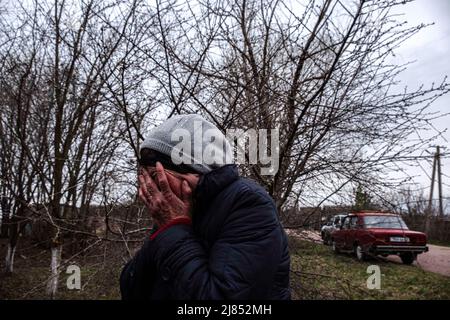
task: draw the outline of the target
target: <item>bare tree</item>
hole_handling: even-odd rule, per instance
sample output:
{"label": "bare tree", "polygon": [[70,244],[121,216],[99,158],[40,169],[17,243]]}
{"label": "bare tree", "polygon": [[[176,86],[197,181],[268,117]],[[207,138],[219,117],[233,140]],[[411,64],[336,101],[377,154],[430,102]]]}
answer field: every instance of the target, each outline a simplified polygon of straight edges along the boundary
{"label": "bare tree", "polygon": [[[88,211],[93,200],[100,195],[104,180],[114,183],[111,177],[129,173],[129,167],[121,168],[125,159],[120,152],[127,149],[119,146],[126,140],[132,145],[135,153],[137,136],[123,137],[132,130],[139,130],[134,115],[128,111],[129,103],[126,98],[137,104],[142,100],[137,91],[142,90],[143,76],[128,82],[123,77],[124,73],[130,77],[137,76],[136,72],[131,75],[131,66],[136,70],[139,56],[133,56],[135,49],[125,38],[138,37],[142,34],[135,32],[142,17],[137,11],[140,1],[125,3],[118,1],[106,2],[93,0],[85,3],[56,1],[48,2],[19,3],[11,15],[2,20],[5,27],[2,37],[8,45],[3,46],[2,55],[12,63],[3,65],[6,72],[1,84],[6,90],[1,102],[6,106],[4,122],[2,109],[2,132],[9,132],[1,139],[6,153],[2,165],[2,198],[6,209],[9,199],[13,199],[12,217],[24,216],[23,211],[33,203],[45,206],[40,210],[31,210],[37,217],[46,221],[51,228],[49,234],[52,255],[51,268],[52,272],[48,284],[48,292],[53,298],[56,292],[63,245],[66,233],[91,235],[86,229]],[[121,103],[120,108],[114,109],[114,102],[118,96]],[[141,108],[138,115],[145,115]],[[130,90],[136,95],[130,97]]]}
{"label": "bare tree", "polygon": [[[408,161],[414,160],[413,154],[428,143],[429,139],[410,139],[416,132],[428,127],[436,115],[427,111],[429,106],[435,99],[449,91],[449,85],[445,79],[438,86],[422,87],[415,91],[400,90],[397,77],[406,66],[392,63],[391,56],[395,49],[425,26],[405,27],[390,10],[404,1],[373,2],[369,1],[320,1],[295,2],[279,1],[268,3],[244,0],[237,2],[205,2],[174,6],[159,11],[161,30],[155,37],[168,61],[166,84],[172,97],[177,92],[179,99],[169,100],[174,109],[180,112],[202,112],[222,128],[278,128],[280,133],[279,170],[274,176],[261,176],[260,165],[243,166],[244,172],[261,182],[276,200],[278,209],[309,199],[318,205],[347,186],[366,185],[386,186],[391,184],[382,177],[390,170],[397,170]],[[186,88],[191,95],[180,96]]]}

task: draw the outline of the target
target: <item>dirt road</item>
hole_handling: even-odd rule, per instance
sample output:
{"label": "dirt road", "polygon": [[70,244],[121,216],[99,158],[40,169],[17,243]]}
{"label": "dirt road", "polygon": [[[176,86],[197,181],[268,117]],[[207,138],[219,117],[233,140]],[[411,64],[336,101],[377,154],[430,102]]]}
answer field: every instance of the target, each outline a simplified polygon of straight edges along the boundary
{"label": "dirt road", "polygon": [[[441,274],[450,277],[450,247],[446,247],[433,245],[428,245],[429,251],[425,253],[419,254],[417,261],[414,262],[414,265],[416,265],[424,270],[432,272]],[[398,263],[402,263],[401,262],[400,258],[396,256],[388,256],[387,260]]]}

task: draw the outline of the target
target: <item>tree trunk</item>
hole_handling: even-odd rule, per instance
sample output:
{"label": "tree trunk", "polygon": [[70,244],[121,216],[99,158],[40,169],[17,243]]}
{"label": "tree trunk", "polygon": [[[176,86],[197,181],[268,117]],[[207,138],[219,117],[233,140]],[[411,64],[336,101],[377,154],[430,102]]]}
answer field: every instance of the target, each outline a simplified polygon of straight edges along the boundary
{"label": "tree trunk", "polygon": [[57,291],[58,286],[59,274],[59,269],[61,261],[62,244],[57,246],[51,248],[51,275],[48,281],[47,286],[47,293],[50,297],[51,299],[55,299]]}
{"label": "tree trunk", "polygon": [[[9,220],[8,231],[9,229],[8,236],[9,234],[8,249],[7,254],[5,260],[5,264],[6,272],[8,273],[12,273],[13,271],[14,261],[14,257],[18,241],[19,235],[19,223],[18,218],[14,217]],[[20,213],[23,211],[19,211]]]}
{"label": "tree trunk", "polygon": [[2,196],[1,207],[1,219],[0,234],[0,238],[9,238],[9,230],[10,218],[11,206],[8,202],[6,196]]}
{"label": "tree trunk", "polygon": [[16,249],[16,245],[12,246],[11,243],[8,243],[8,249],[7,254],[5,260],[5,268],[6,273],[13,273],[14,261],[14,257]]}

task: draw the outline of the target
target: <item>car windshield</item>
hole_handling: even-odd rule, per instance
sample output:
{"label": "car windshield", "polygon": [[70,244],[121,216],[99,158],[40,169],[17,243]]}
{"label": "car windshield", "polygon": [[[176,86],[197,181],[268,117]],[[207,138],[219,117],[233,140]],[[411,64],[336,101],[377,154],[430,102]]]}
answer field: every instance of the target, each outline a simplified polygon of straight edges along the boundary
{"label": "car windshield", "polygon": [[364,216],[363,218],[364,222],[364,226],[367,228],[373,228],[394,229],[408,229],[407,225],[405,223],[401,217],[397,216],[391,216],[376,215],[372,216]]}

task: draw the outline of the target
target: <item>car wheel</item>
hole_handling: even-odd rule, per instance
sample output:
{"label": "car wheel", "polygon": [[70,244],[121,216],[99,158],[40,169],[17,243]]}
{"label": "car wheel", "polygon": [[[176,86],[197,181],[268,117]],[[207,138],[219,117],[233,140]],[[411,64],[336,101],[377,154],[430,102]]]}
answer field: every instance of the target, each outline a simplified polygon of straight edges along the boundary
{"label": "car wheel", "polygon": [[340,251],[336,244],[336,243],[333,239],[332,241],[332,249],[335,253],[339,254],[337,253],[340,253]]}
{"label": "car wheel", "polygon": [[409,253],[406,253],[400,254],[400,257],[403,263],[403,264],[410,265],[413,263],[416,258],[416,255],[413,253],[407,252]]}
{"label": "car wheel", "polygon": [[354,251],[356,258],[360,261],[365,261],[367,258],[367,256],[365,252],[363,251],[362,247],[358,244],[354,246]]}

